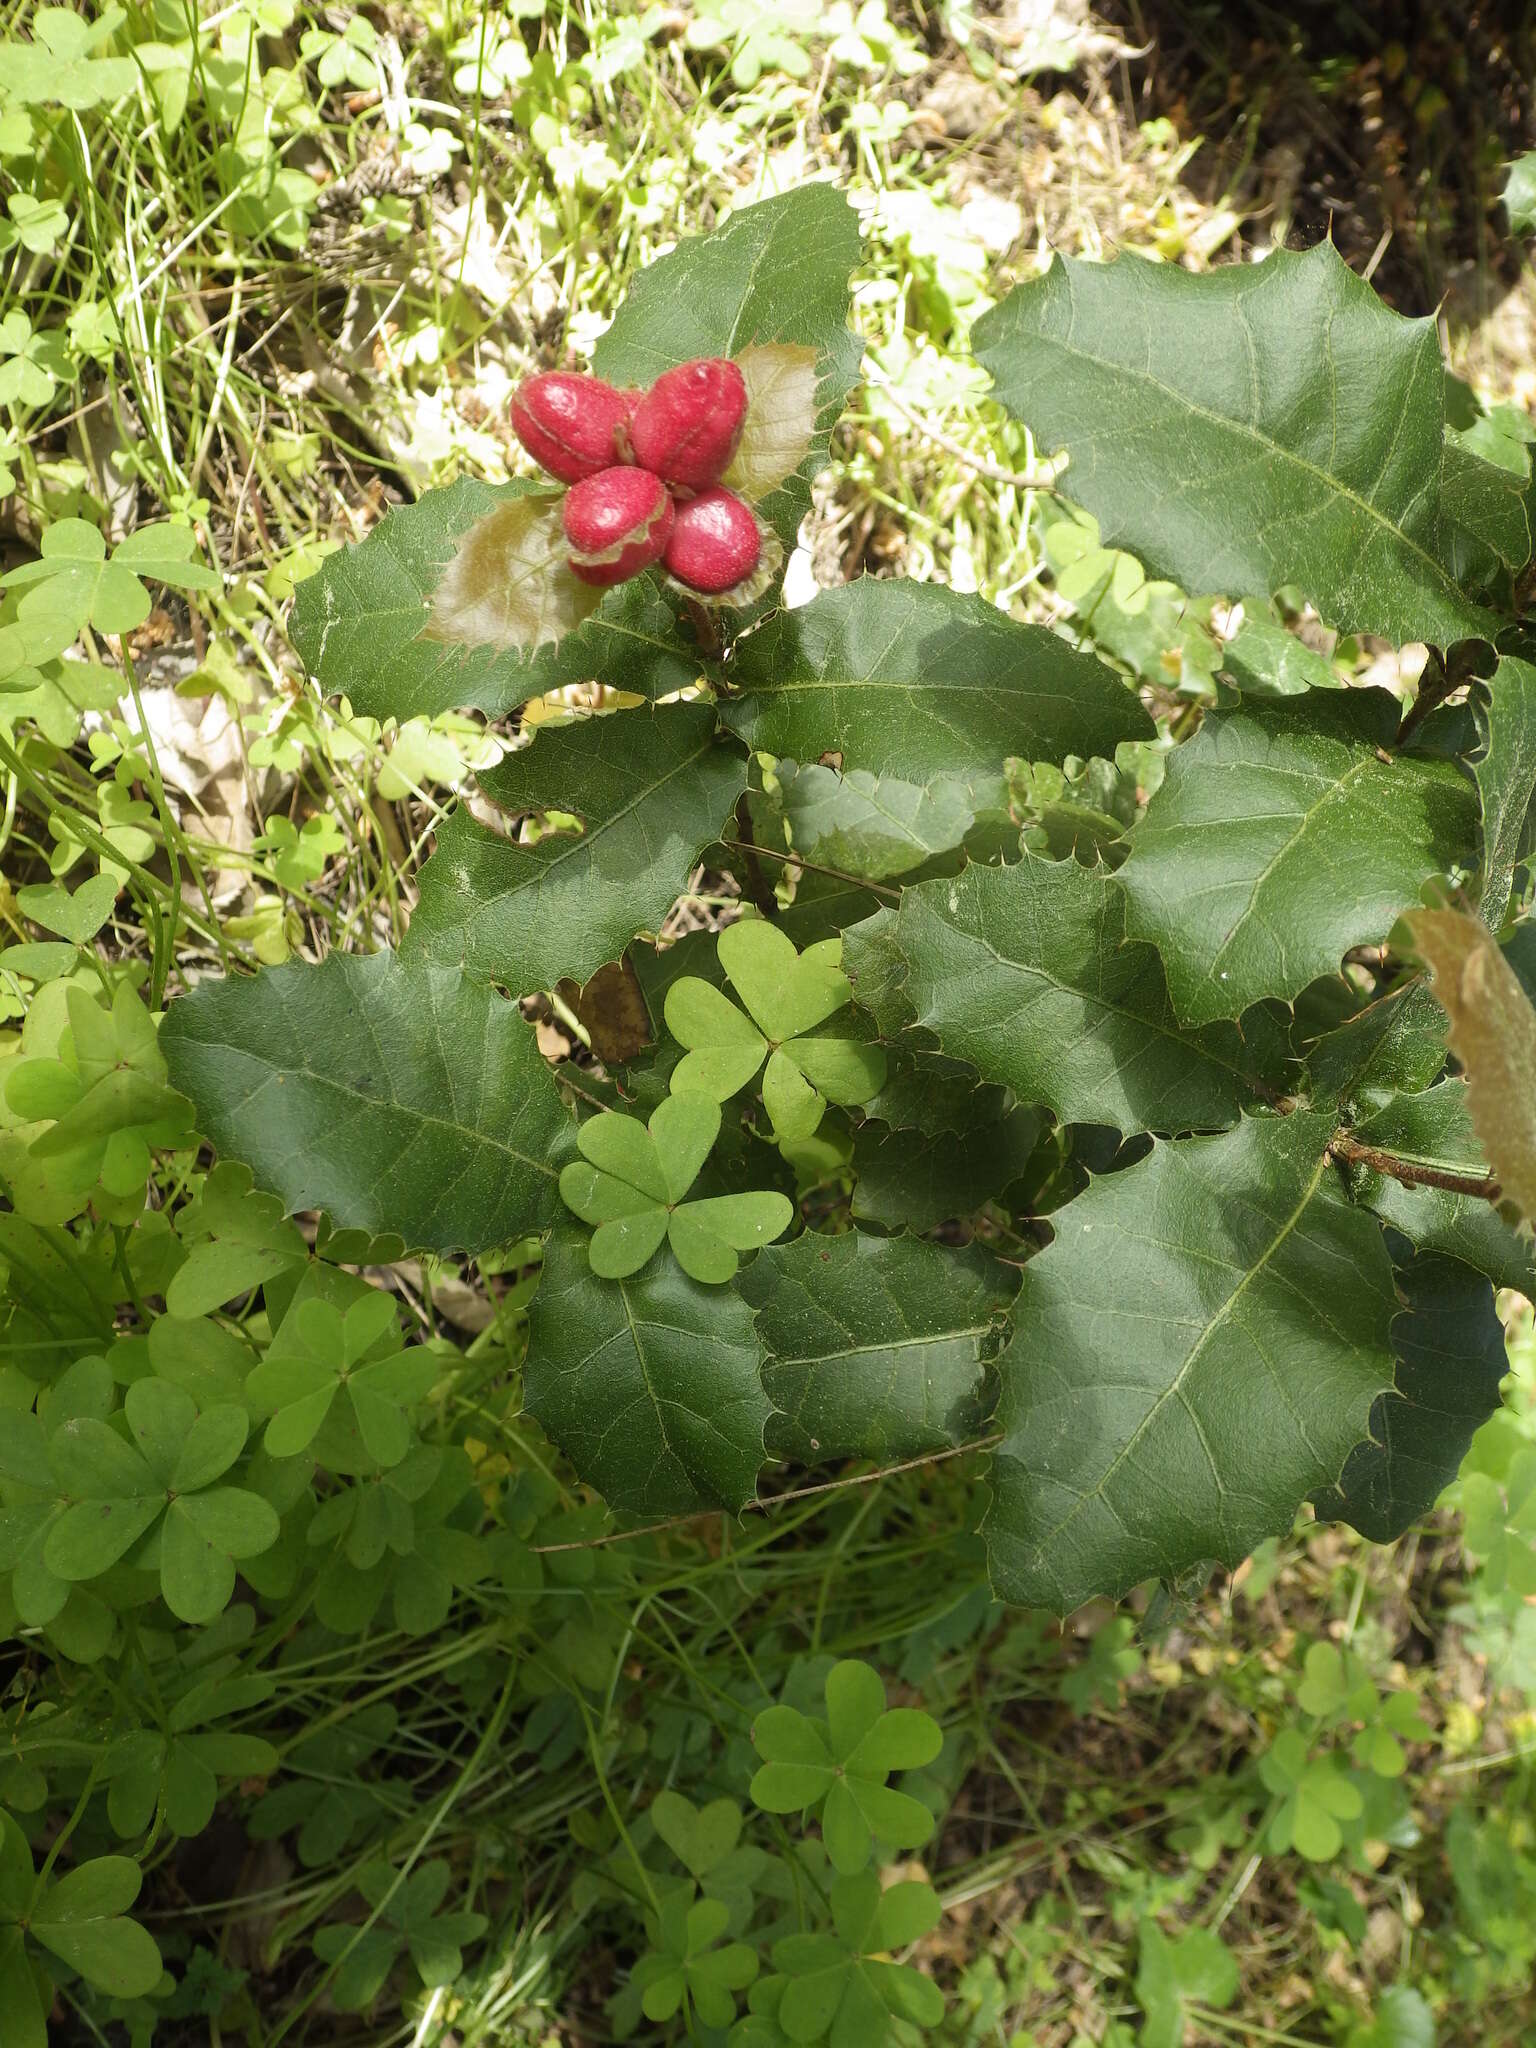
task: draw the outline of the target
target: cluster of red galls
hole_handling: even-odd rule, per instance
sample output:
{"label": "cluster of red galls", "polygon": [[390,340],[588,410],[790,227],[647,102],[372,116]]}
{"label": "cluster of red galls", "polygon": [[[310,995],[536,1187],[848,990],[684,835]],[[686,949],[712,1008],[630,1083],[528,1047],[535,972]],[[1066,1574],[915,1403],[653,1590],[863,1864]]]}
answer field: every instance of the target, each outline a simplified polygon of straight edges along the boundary
{"label": "cluster of red galls", "polygon": [[762,552],[762,535],[749,504],[719,482],[735,455],[746,418],[747,392],[740,368],[727,358],[691,360],[661,375],[647,391],[619,390],[594,376],[558,371],[536,375],[521,385],[511,404],[511,422],[523,446],[548,473],[570,486],[562,510],[572,572],[588,584],[604,587],[623,582],[659,561],[678,582],[704,595],[722,596],[752,575]]}

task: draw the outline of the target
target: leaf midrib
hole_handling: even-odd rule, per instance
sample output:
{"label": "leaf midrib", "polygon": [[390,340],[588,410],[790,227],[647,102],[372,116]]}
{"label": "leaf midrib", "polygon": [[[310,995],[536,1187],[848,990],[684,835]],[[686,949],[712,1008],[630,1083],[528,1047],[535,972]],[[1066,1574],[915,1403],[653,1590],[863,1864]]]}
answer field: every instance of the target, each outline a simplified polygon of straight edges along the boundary
{"label": "leaf midrib", "polygon": [[1226,1327],[1235,1308],[1258,1277],[1266,1272],[1279,1249],[1288,1241],[1317,1192],[1330,1160],[1326,1151],[1317,1162],[1290,1214],[1268,1242],[1261,1256],[1250,1265],[1185,1356],[1173,1378],[1153,1402],[1134,1431],[1117,1452],[1094,1485],[1080,1494],[1072,1507],[1041,1539],[1040,1549],[1059,1538],[1081,1514],[1090,1501],[1105,1498],[1108,1486],[1167,1404],[1178,1396],[1186,1380],[1217,1331]]}

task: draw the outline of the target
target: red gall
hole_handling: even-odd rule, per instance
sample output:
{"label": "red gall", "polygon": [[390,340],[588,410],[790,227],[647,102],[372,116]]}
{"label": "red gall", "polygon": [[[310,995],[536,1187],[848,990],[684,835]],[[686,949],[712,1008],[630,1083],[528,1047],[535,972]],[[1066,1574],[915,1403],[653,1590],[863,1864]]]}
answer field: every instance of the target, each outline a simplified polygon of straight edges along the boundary
{"label": "red gall", "polygon": [[557,371],[538,374],[521,384],[511,402],[511,423],[523,447],[549,474],[573,485],[622,460],[622,454],[615,438],[635,401],[635,393],[620,390],[591,375]]}
{"label": "red gall", "polygon": [[562,514],[565,533],[571,547],[570,566],[579,579],[603,588],[627,580],[661,558],[674,527],[674,505],[661,479],[642,468],[614,464],[574,484],[566,496]]}

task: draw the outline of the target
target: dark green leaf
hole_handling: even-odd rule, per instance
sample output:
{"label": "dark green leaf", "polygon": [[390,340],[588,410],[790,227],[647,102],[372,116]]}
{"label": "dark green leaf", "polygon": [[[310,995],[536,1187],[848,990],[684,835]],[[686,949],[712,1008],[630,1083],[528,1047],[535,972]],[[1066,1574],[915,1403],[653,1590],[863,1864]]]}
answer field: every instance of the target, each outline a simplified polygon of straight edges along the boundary
{"label": "dark green leaf", "polygon": [[1220,1136],[1157,1144],[1143,1162],[1101,1179],[1052,1218],[1057,1240],[1026,1267],[1015,1311],[1015,1336],[997,1363],[1001,1383],[992,1503],[984,1526],[994,1584],[1003,1597],[1066,1612],[1095,1593],[1117,1594],[1150,1575],[1173,1576],[1206,1559],[1235,1564],[1266,1536],[1287,1531],[1301,1499],[1336,1481],[1353,1446],[1365,1436],[1372,1401],[1393,1383],[1389,1330],[1397,1304],[1380,1227],[1345,1200],[1328,1157],[1332,1118],[1299,1112],[1284,1118],[1255,1118]]}
{"label": "dark green leaf", "polygon": [[1419,1252],[1397,1275],[1408,1305],[1393,1321],[1391,1339],[1397,1362],[1394,1390],[1377,1398],[1370,1416],[1370,1440],[1351,1451],[1338,1486],[1316,1497],[1319,1516],[1346,1521],[1373,1542],[1392,1543],[1432,1508],[1441,1491],[1456,1475],[1475,1430],[1499,1407],[1501,1382],[1508,1368],[1504,1330],[1495,1311],[1493,1290],[1486,1276],[1437,1252]]}
{"label": "dark green leaf", "polygon": [[421,875],[421,894],[401,953],[461,966],[520,995],[551,988],[563,974],[584,980],[605,962],[618,958],[637,931],[658,930],[702,849],[714,839],[746,786],[747,761],[734,745],[717,743],[712,708],[690,703],[583,719],[541,729],[534,741],[479,778],[484,792],[510,814],[538,814],[554,808],[580,818],[584,830],[547,831],[529,843],[479,824],[462,807],[448,820]]}
{"label": "dark green leaf", "polygon": [[891,1128],[869,1119],[855,1133],[853,1214],[890,1230],[929,1231],[944,1222],[970,1217],[987,1202],[1000,1198],[1025,1171],[1041,1133],[1042,1117],[1024,1104],[1006,1108],[1007,1090],[985,1087],[974,1091],[978,1105],[991,1108],[966,1130]]}
{"label": "dark green leaf", "polygon": [[769,1449],[776,1455],[804,1460],[864,1456],[885,1462],[948,1447],[974,1436],[984,1421],[983,1374],[1003,1340],[1006,1312],[1018,1286],[1018,1273],[978,1247],[950,1250],[909,1237],[878,1238],[855,1232],[831,1238],[807,1232],[790,1244],[766,1248],[736,1283],[756,1312],[758,1336],[766,1352],[762,1382],[776,1410],[768,1429]]}
{"label": "dark green leaf", "polygon": [[945,1053],[969,1062],[986,1080],[1006,1084],[1023,1103],[1043,1103],[1065,1120],[1111,1123],[1125,1133],[1224,1126],[1254,1101],[1253,1056],[1232,1029],[1199,1038],[1178,1028],[1157,955],[1149,946],[1124,943],[1124,904],[1109,874],[1028,855],[1006,868],[971,866],[958,876],[907,887],[896,910],[881,912],[873,924],[890,923],[906,970],[899,986],[912,1022],[934,1033]]}
{"label": "dark green leaf", "polygon": [[398,1232],[410,1245],[437,1250],[488,1248],[541,1229],[556,1206],[556,1156],[570,1125],[553,1078],[516,1006],[456,970],[389,953],[354,957],[333,953],[317,965],[294,963],[248,978],[205,982],[170,1008],[160,1037],[174,1081],[198,1106],[199,1126],[225,1156],[249,1163],[259,1185],[280,1194],[290,1211],[324,1207],[339,1225]]}
{"label": "dark green leaf", "polygon": [[738,1508],[753,1495],[763,1455],[763,1429],[771,1409],[758,1379],[761,1353],[749,1308],[733,1292],[700,1286],[668,1261],[657,1261],[636,1278],[604,1282],[590,1271],[583,1234],[557,1228],[547,1247],[543,1278],[531,1309],[526,1405],[584,1478],[617,1507],[652,1516],[703,1507]]}
{"label": "dark green leaf", "polygon": [[1208,718],[1198,735],[1172,755],[1163,785],[1130,835],[1130,855],[1115,877],[1128,899],[1126,931],[1158,945],[1176,1011],[1189,1023],[1232,1017],[1267,996],[1292,997],[1314,979],[1337,972],[1344,952],[1358,943],[1379,943],[1427,879],[1470,856],[1475,832],[1472,791],[1451,761],[1384,755],[1398,723],[1398,700],[1382,690],[1254,703]]}
{"label": "dark green leaf", "polygon": [[1151,737],[1151,723],[1136,697],[1107,667],[1043,628],[1017,623],[981,598],[923,582],[865,579],[815,596],[806,606],[780,613],[741,643],[730,672],[743,694],[722,704],[721,716],[752,748],[811,763],[830,750],[842,755],[841,768],[928,785],[941,777],[964,786],[973,809],[999,802],[1004,757],[1059,761],[1068,753],[1111,755],[1120,740]]}
{"label": "dark green leaf", "polygon": [[1104,544],[1125,549],[1185,588],[1267,599],[1284,586],[1298,585],[1335,628],[1442,645],[1495,632],[1494,618],[1464,595],[1446,564],[1449,523],[1441,497],[1445,416],[1442,365],[1434,318],[1407,321],[1388,309],[1325,241],[1302,255],[1276,249],[1262,265],[1231,265],[1202,274],[1136,259],[1104,265],[1058,257],[1044,276],[1019,285],[974,328],[976,355],[992,373],[1000,402],[1027,423],[1048,450],[1069,452],[1068,493],[1098,518]]}

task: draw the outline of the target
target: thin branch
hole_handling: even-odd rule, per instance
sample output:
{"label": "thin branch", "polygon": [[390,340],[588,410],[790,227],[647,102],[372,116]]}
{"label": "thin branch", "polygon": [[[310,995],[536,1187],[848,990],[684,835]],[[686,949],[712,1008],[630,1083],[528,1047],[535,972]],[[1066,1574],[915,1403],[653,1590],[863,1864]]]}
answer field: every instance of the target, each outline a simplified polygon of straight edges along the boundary
{"label": "thin branch", "polygon": [[[766,1498],[756,1498],[744,1504],[741,1513],[766,1513],[786,1503],[874,1483],[901,1473],[938,1464],[1000,1443],[1001,1437],[995,1434],[948,1449],[855,1475],[791,1490]],[[634,1540],[722,1514],[726,1509],[704,1509],[675,1516],[631,1530],[613,1533],[593,1539],[530,1547],[535,1555],[584,1550]]]}
{"label": "thin branch", "polygon": [[893,901],[899,900],[901,889],[877,881],[852,875],[844,871],[812,862],[793,850],[781,851],[759,845],[749,845],[741,841],[722,839],[719,843],[729,849],[772,859],[888,897]]}
{"label": "thin branch", "polygon": [[936,445],[965,466],[990,480],[1023,490],[1055,493],[1058,487],[1054,470],[1022,472],[1012,471],[976,454],[914,413],[888,382],[865,379],[870,389],[880,391],[922,437]]}
{"label": "thin branch", "polygon": [[1361,1142],[1346,1132],[1340,1131],[1331,1140],[1329,1150],[1333,1158],[1352,1164],[1363,1165],[1408,1187],[1429,1187],[1495,1202],[1500,1199],[1501,1189],[1491,1174],[1469,1174],[1402,1158]]}

